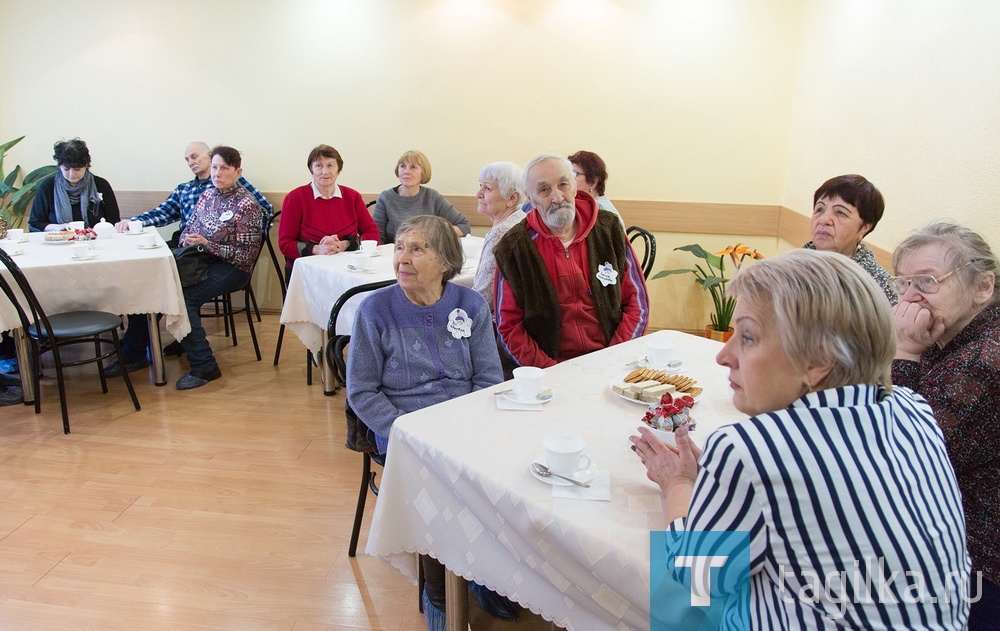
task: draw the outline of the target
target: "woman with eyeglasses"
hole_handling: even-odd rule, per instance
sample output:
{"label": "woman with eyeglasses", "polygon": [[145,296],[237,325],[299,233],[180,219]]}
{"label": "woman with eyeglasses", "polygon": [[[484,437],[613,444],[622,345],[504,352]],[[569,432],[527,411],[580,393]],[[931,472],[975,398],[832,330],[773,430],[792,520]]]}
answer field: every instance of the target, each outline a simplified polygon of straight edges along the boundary
{"label": "woman with eyeglasses", "polygon": [[580,150],[568,157],[573,168],[573,172],[579,191],[584,191],[594,197],[600,209],[609,211],[617,216],[624,230],[625,225],[620,213],[606,195],[605,190],[608,174],[605,162],[598,154],[588,151]]}
{"label": "woman with eyeglasses", "polygon": [[896,295],[889,285],[890,274],[876,260],[872,251],[862,242],[864,237],[874,230],[883,215],[885,204],[883,196],[873,184],[861,175],[849,174],[832,178],[823,183],[814,193],[814,207],[810,222],[812,240],[805,244],[805,248],[838,253],[851,258],[873,278],[883,291],[892,306],[896,304]]}
{"label": "woman with eyeglasses", "polygon": [[972,558],[972,597],[976,598],[978,581],[981,575],[980,599],[972,604],[968,629],[993,629],[1000,618],[1000,492],[996,489],[1000,474],[1000,294],[997,290],[998,260],[980,234],[961,226],[937,221],[915,232],[896,247],[892,261],[898,275],[890,279],[900,301],[893,311],[898,344],[892,368],[892,383],[913,389],[927,398],[941,427],[961,491],[966,523],[969,554]]}

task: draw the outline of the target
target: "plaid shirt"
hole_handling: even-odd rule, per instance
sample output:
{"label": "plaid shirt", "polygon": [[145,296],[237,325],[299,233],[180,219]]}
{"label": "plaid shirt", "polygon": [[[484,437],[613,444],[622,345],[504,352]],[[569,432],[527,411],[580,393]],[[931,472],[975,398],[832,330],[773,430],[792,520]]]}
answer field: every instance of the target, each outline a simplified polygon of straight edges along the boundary
{"label": "plaid shirt", "polygon": [[[180,184],[174,190],[162,203],[154,209],[132,218],[142,222],[144,226],[164,226],[180,221],[179,230],[183,231],[193,216],[196,206],[201,195],[206,189],[214,188],[210,178],[202,180],[196,179]],[[256,200],[262,211],[262,230],[266,227],[274,212],[271,203],[244,178],[240,176],[238,183],[246,189]]]}

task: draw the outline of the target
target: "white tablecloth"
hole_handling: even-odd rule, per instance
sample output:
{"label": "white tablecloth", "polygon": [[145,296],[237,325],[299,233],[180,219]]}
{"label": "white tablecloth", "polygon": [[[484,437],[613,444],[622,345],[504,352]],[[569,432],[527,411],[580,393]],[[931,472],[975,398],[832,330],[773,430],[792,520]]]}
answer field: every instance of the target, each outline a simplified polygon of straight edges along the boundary
{"label": "white tablecloth", "polygon": [[[658,487],[646,478],[644,468],[630,449],[629,435],[635,434],[645,406],[623,400],[609,390],[610,383],[628,372],[624,364],[644,354],[643,341],[635,340],[546,369],[546,385],[554,390],[554,398],[539,411],[499,411],[492,392],[511,387],[503,384],[400,417],[391,431],[387,460],[366,552],[384,558],[414,581],[417,572],[413,552],[428,553],[442,561],[451,571],[489,586],[561,626],[582,631],[649,629],[649,531],[665,529]],[[586,452],[602,470],[611,472],[611,502],[552,498],[552,487],[534,478],[527,466],[542,453],[541,442],[546,436],[569,431],[585,438]],[[688,372],[705,390],[692,412],[699,425],[692,435],[701,446],[713,429],[743,418],[729,400],[728,370],[713,361],[722,344],[672,331],[653,333],[671,339]]]}
{"label": "white tablecloth", "polygon": [[[95,258],[81,261],[72,260],[73,246],[69,244],[53,244],[44,242],[42,233],[30,233],[26,243],[16,245],[24,251],[13,258],[23,271],[46,312],[52,314],[76,310],[100,310],[123,315],[132,314],[163,313],[166,329],[178,340],[191,331],[174,257],[158,236],[159,247],[146,250],[138,248],[138,236],[119,235],[92,241]],[[15,310],[5,298],[0,303],[0,330],[9,330],[20,326]],[[5,239],[0,246],[9,252],[15,249],[15,244]],[[10,280],[7,270],[0,266],[5,277]]]}
{"label": "white tablecloth", "polygon": [[[387,244],[377,247],[378,255],[372,258],[373,268],[367,272],[351,271],[348,266],[357,262],[357,252],[347,252],[326,256],[310,256],[297,259],[292,273],[279,322],[294,332],[307,348],[315,353],[321,352],[325,332],[333,305],[344,292],[353,287],[395,278],[392,263],[394,245]],[[338,334],[349,335],[356,311],[365,296],[360,294],[347,302],[343,310]],[[478,256],[467,260],[460,274],[454,278],[453,282],[471,287],[479,260]],[[467,236],[462,240],[477,241],[481,248],[482,238]]]}

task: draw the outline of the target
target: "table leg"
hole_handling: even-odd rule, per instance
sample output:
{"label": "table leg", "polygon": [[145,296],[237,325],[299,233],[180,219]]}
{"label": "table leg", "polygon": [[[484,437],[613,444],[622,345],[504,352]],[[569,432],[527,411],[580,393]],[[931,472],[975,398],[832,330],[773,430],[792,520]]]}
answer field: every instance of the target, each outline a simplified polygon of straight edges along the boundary
{"label": "table leg", "polygon": [[468,631],[468,587],[465,579],[447,569],[445,579],[445,606],[446,622],[445,627],[446,631]]}
{"label": "table leg", "polygon": [[158,386],[163,386],[166,384],[165,363],[163,358],[162,345],[157,316],[158,315],[154,313],[147,314],[150,344],[150,353],[152,358],[154,373],[154,384]]}
{"label": "table leg", "polygon": [[27,340],[23,329],[19,327],[9,332],[14,341],[16,354],[18,361],[18,368],[21,380],[21,385],[23,393],[23,401],[26,405],[34,402],[35,397],[34,388],[33,375],[30,364],[31,360],[31,354],[29,353]]}
{"label": "table leg", "polygon": [[338,387],[336,380],[336,376],[331,370],[326,359],[326,350],[329,340],[328,332],[324,330],[322,334],[322,345],[319,357],[320,368],[321,372],[321,379],[326,397],[335,395]]}

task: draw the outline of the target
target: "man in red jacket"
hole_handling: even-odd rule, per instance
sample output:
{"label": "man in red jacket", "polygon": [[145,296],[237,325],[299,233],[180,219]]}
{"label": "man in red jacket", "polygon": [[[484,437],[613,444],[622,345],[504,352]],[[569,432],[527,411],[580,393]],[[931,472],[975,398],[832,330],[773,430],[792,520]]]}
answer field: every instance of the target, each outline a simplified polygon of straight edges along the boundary
{"label": "man in red jacket", "polygon": [[496,284],[496,318],[502,357],[508,370],[515,365],[544,367],[643,335],[648,323],[648,298],[642,270],[616,216],[598,208],[593,196],[577,190],[571,164],[564,157],[553,154],[542,154],[533,159],[524,170],[525,189],[533,206],[526,219],[508,232],[495,248],[497,267]]}

